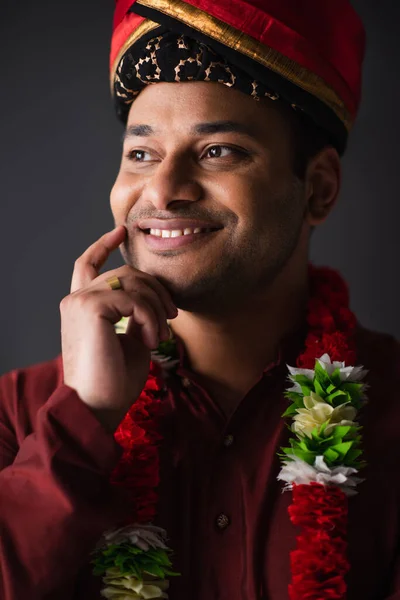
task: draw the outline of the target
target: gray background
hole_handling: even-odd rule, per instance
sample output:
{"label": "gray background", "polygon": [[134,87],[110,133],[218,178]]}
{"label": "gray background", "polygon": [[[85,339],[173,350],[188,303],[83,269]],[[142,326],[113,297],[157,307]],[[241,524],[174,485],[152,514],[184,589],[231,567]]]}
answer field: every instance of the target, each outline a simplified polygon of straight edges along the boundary
{"label": "gray background", "polygon": [[[0,95],[1,277],[0,372],[51,358],[60,350],[59,302],[68,292],[74,260],[93,241],[113,225],[107,198],[119,165],[122,128],[114,117],[108,87],[108,53],[114,2],[110,0],[69,0],[68,4],[40,0],[1,0]],[[363,325],[400,336],[400,320],[398,287],[399,229],[398,225],[399,135],[399,63],[398,31],[400,20],[400,3],[396,0],[353,0],[365,24],[368,36],[368,48],[365,67],[363,104],[344,162],[344,181],[339,205],[327,224],[314,233],[312,257],[318,264],[327,264],[340,269],[351,285],[353,307]],[[117,256],[107,268],[121,264]]]}

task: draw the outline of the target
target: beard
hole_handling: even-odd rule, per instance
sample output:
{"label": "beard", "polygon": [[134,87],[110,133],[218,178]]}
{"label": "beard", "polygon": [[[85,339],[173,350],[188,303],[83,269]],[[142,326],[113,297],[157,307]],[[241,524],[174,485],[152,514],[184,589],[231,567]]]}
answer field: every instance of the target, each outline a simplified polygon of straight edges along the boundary
{"label": "beard", "polygon": [[[171,251],[157,254],[157,266],[153,260],[151,264],[141,258],[134,247],[134,240],[128,238],[124,244],[122,251],[125,262],[134,268],[144,271],[156,277],[168,290],[176,306],[181,310],[201,314],[219,314],[236,310],[249,302],[250,298],[265,293],[289,262],[298,245],[304,220],[304,185],[298,178],[294,178],[284,193],[269,195],[265,205],[261,205],[252,220],[253,228],[244,227],[244,231],[239,234],[235,226],[239,220],[236,215],[213,211],[206,214],[205,210],[192,206],[169,214],[168,217],[197,218],[223,223],[225,231],[230,227],[234,233],[227,238],[217,255],[214,240],[212,249],[207,245],[198,253],[204,252],[204,262],[200,259],[189,266],[185,253]],[[140,214],[131,215],[129,221],[156,215],[142,209]]]}

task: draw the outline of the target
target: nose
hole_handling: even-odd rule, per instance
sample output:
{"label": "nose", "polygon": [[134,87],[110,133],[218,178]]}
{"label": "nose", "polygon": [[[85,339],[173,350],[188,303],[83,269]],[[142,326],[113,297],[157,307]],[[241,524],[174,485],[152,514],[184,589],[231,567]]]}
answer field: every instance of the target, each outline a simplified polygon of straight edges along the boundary
{"label": "nose", "polygon": [[143,201],[152,203],[156,208],[161,210],[170,208],[171,204],[177,202],[194,202],[199,200],[202,195],[202,186],[195,180],[193,169],[188,160],[181,157],[171,157],[169,158],[164,158],[156,167],[146,183],[142,191],[142,197]]}

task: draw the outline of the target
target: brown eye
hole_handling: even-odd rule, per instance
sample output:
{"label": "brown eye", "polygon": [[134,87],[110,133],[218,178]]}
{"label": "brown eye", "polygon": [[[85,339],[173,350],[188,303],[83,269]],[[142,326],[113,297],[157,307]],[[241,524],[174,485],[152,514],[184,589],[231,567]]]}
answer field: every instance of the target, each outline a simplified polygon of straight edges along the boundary
{"label": "brown eye", "polygon": [[216,145],[211,147],[207,150],[207,154],[208,154],[210,158],[219,158],[227,155],[222,153],[227,150],[229,155],[229,152],[234,152],[234,150],[233,149],[229,147]]}
{"label": "brown eye", "polygon": [[221,145],[215,145],[208,148],[205,153],[203,157],[208,159],[227,158],[235,159],[248,157],[249,155],[247,152],[234,147]]}
{"label": "brown eye", "polygon": [[146,154],[148,154],[146,151],[138,149],[137,149],[129,151],[126,155],[128,159],[133,161],[134,162],[148,162],[143,160]]}

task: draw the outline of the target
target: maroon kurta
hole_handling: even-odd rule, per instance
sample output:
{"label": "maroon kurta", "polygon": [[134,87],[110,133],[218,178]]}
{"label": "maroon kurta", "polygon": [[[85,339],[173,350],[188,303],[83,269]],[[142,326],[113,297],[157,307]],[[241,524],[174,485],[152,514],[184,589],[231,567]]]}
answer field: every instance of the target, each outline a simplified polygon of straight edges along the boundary
{"label": "maroon kurta", "polygon": [[[281,494],[282,484],[275,481],[280,467],[275,452],[289,438],[280,416],[285,409],[286,361],[293,365],[299,349],[299,338],[282,352],[282,360],[267,367],[228,421],[215,400],[206,393],[198,376],[182,365],[168,383],[162,450],[162,478],[158,524],[169,530],[170,544],[175,550],[175,568],[184,575],[171,581],[170,600],[288,600],[289,554],[295,543],[295,532],[286,513],[291,493]],[[109,486],[108,478],[121,454],[119,447],[73,390],[63,385],[60,357],[54,361],[10,373],[0,378],[0,514],[1,540],[0,599],[9,600],[99,600],[100,578],[92,577],[88,556],[103,531],[117,524],[129,509],[125,497]],[[369,403],[362,413],[365,453],[368,463],[358,495],[350,500],[349,552],[351,563],[348,600],[400,600],[399,549],[400,535],[400,349],[391,337],[360,330],[358,334],[358,363],[369,369]]]}

